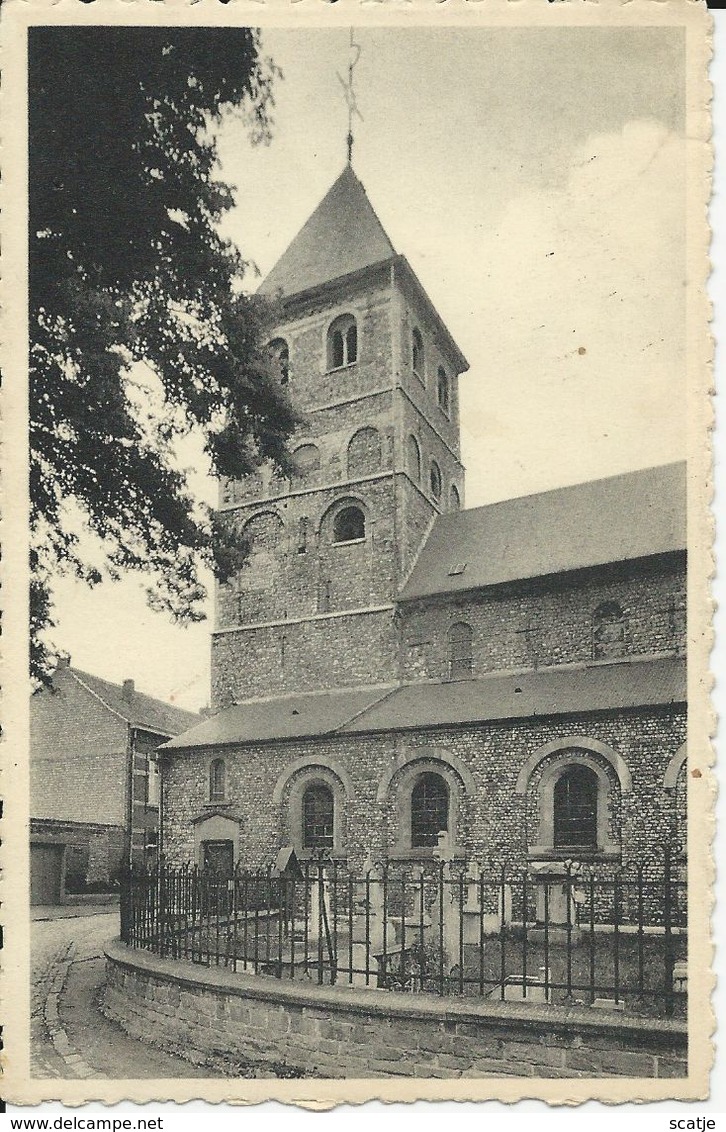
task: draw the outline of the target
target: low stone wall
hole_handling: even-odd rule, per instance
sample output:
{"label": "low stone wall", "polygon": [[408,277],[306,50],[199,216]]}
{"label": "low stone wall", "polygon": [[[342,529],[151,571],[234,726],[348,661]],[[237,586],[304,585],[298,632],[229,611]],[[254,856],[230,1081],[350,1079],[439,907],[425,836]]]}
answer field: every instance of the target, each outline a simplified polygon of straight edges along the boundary
{"label": "low stone wall", "polygon": [[493,1077],[642,1078],[687,1076],[687,1034],[685,1025],[677,1021],[638,1019],[591,1009],[536,1006],[475,999],[456,999],[345,987],[319,987],[306,980],[285,982],[268,977],[229,972],[222,968],[201,968],[186,961],[165,960],[116,942],[108,946],[105,1012],[135,1038],[150,1040],[194,1060],[222,1056],[260,1063],[260,1067],[283,1064],[324,1078],[364,1078],[412,1076],[428,1078]]}

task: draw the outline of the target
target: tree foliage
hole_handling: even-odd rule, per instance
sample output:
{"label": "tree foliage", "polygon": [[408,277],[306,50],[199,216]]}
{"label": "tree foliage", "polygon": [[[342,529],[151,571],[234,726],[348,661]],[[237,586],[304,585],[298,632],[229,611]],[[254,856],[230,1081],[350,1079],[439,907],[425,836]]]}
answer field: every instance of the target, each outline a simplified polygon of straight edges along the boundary
{"label": "tree foliage", "polygon": [[[237,112],[254,142],[268,137],[275,65],[262,57],[256,32],[248,28],[31,28],[29,48],[30,132],[30,351],[31,658],[34,677],[45,675],[50,661],[42,633],[52,622],[52,584],[59,572],[71,572],[90,584],[131,569],[149,574],[151,601],[179,618],[198,619],[204,591],[199,572],[207,564],[223,579],[240,567],[245,548],[236,534],[195,499],[176,457],[179,439],[192,428],[201,429],[214,473],[237,479],[268,459],[288,471],[287,441],[297,419],[264,346],[271,311],[239,285],[249,266],[218,230],[218,221],[234,203],[231,188],[218,179],[215,127],[226,113]],[[97,563],[78,534],[78,518],[102,541],[102,562]]]}

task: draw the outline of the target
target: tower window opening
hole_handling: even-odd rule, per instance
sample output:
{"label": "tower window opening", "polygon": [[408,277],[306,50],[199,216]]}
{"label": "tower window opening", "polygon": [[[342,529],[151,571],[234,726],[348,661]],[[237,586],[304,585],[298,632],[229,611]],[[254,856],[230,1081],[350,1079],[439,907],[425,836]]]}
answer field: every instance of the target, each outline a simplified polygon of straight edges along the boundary
{"label": "tower window opening", "polygon": [[416,484],[420,484],[421,476],[421,456],[419,444],[415,436],[411,433],[408,438],[407,447],[407,463],[412,478]]}
{"label": "tower window opening", "polygon": [[430,487],[432,496],[436,501],[440,501],[442,490],[442,482],[440,469],[436,461],[432,461],[430,473]]}
{"label": "tower window opening", "polygon": [[450,400],[449,379],[443,367],[439,367],[438,371],[437,388],[437,396],[438,404],[442,412],[448,417],[450,410]]}
{"label": "tower window opening", "polygon": [[456,486],[451,484],[450,494],[451,510],[460,510],[461,506],[460,494]]}
{"label": "tower window opening", "polygon": [[425,376],[425,371],[424,367],[425,361],[423,340],[420,331],[415,327],[412,333],[412,370],[422,381]]}
{"label": "tower window opening", "polygon": [[340,510],[336,516],[333,525],[333,542],[339,544],[362,540],[365,538],[365,517],[363,512],[359,507],[349,506]]}
{"label": "tower window opening", "polygon": [[271,353],[279,372],[280,383],[284,385],[288,383],[289,379],[289,348],[287,342],[282,338],[277,338],[270,342],[268,347]]}
{"label": "tower window opening", "polygon": [[357,326],[355,318],[351,315],[341,315],[329,326],[327,344],[327,370],[339,369],[356,362],[358,357],[358,347]]}

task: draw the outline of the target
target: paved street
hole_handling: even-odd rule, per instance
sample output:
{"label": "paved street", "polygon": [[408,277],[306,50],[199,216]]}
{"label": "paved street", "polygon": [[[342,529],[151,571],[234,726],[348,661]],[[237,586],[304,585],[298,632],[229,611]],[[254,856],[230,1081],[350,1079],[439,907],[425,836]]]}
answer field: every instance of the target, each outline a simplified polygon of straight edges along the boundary
{"label": "paved street", "polygon": [[101,908],[97,914],[67,915],[67,910],[47,910],[50,919],[42,918],[46,910],[35,910],[32,926],[31,1071],[34,1077],[136,1079],[141,1078],[207,1077],[216,1074],[130,1038],[116,1025],[102,1016],[98,1003],[104,980],[103,944],[118,933],[118,908],[108,912]]}

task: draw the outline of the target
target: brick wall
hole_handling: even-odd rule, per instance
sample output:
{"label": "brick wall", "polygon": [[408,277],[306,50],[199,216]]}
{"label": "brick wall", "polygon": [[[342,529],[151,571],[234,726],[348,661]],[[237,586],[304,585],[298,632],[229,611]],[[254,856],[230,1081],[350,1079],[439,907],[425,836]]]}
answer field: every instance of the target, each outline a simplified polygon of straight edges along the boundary
{"label": "brick wall", "polygon": [[98,699],[80,685],[68,672],[61,668],[54,674],[55,691],[45,688],[32,695],[30,703],[30,812],[33,817],[46,817],[78,822],[89,821],[123,826],[125,819],[128,724],[113,715]]}
{"label": "brick wall", "polygon": [[[114,944],[108,946],[104,1012],[135,1038],[152,1041],[198,1063],[215,1056],[252,1062],[263,1072],[270,1063],[299,1068],[308,1074],[328,1078],[378,1078],[407,1076],[446,1079],[488,1077],[567,1078],[684,1078],[688,1076],[686,1026],[673,1022],[626,1019],[576,1008],[536,1007],[484,1001],[475,1003],[352,988],[317,988],[247,975],[195,969],[190,963],[164,960]],[[672,1096],[672,1084],[667,1084],[662,1096]],[[582,1099],[593,1094],[591,1081]]]}
{"label": "brick wall", "polygon": [[625,616],[624,655],[636,655],[675,650],[686,652],[685,617],[670,610],[682,601],[685,591],[685,573],[682,561],[675,558],[629,564],[618,571],[587,571],[576,577],[542,579],[455,598],[407,603],[401,606],[403,680],[449,678],[449,626],[463,620],[473,629],[473,676],[492,671],[531,668],[535,661],[541,665],[584,662],[593,660],[593,612],[602,602],[619,602]]}
{"label": "brick wall", "polygon": [[[239,824],[240,859],[251,868],[268,862],[279,846],[296,841],[289,824],[286,794],[281,806],[272,802],[276,784],[297,759],[340,766],[352,782],[354,798],[345,802],[345,846],[351,866],[360,867],[369,851],[380,857],[393,851],[400,840],[400,779],[394,776],[386,801],[377,801],[379,785],[398,757],[409,755],[430,759],[458,759],[472,775],[475,787],[473,795],[462,789],[458,820],[460,848],[479,861],[503,860],[516,865],[526,862],[528,847],[538,842],[537,789],[541,770],[533,775],[527,795],[515,793],[519,772],[528,757],[552,740],[583,736],[620,753],[632,775],[633,792],[623,795],[606,759],[591,755],[610,779],[608,820],[612,837],[616,840],[618,827],[625,863],[659,851],[672,824],[676,799],[662,787],[668,761],[685,740],[685,712],[673,707],[616,713],[601,713],[558,719],[541,719],[378,736],[349,736],[333,739],[257,745],[224,751],[228,772],[228,809]],[[166,825],[165,850],[171,863],[194,860],[194,820],[205,813],[209,754],[191,751],[171,758],[165,772]]]}

